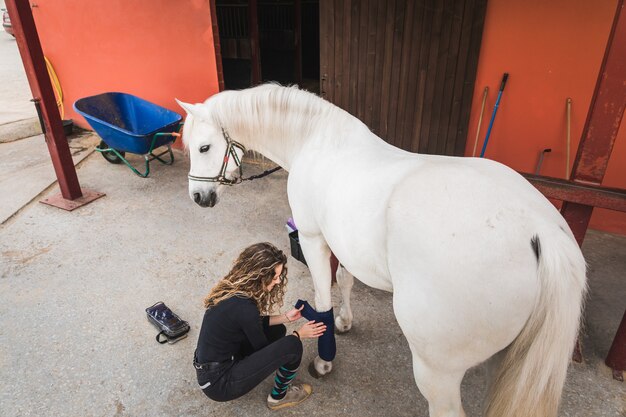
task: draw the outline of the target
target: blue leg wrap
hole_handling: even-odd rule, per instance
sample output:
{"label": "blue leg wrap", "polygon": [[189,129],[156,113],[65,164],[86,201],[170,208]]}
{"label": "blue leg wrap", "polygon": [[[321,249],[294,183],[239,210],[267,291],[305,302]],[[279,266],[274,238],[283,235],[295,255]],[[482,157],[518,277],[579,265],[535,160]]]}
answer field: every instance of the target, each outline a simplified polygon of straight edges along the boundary
{"label": "blue leg wrap", "polygon": [[318,338],[318,351],[320,358],[326,361],[331,361],[335,358],[336,352],[336,344],[334,332],[334,316],[332,307],[329,311],[323,312],[318,312],[309,305],[308,301],[298,300],[294,307],[298,309],[304,305],[304,307],[300,314],[308,320],[313,320],[317,322],[323,322],[327,328],[324,334]]}

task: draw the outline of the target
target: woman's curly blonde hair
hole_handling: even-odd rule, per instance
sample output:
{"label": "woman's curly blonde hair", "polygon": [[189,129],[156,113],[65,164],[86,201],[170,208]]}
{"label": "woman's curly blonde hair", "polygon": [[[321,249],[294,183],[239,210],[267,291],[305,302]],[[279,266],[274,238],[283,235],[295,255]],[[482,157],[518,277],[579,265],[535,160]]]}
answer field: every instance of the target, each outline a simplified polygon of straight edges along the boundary
{"label": "woman's curly blonde hair", "polygon": [[[208,308],[216,305],[220,302],[234,296],[239,296],[251,299],[256,303],[258,309],[261,314],[269,314],[273,308],[282,306],[284,293],[287,282],[287,268],[286,264],[287,258],[283,252],[270,243],[265,242],[252,245],[243,250],[235,261],[233,266],[229,273],[213,287],[209,294],[204,298],[204,307]],[[267,291],[267,287],[275,277],[275,267],[283,265],[282,279],[271,291]]]}

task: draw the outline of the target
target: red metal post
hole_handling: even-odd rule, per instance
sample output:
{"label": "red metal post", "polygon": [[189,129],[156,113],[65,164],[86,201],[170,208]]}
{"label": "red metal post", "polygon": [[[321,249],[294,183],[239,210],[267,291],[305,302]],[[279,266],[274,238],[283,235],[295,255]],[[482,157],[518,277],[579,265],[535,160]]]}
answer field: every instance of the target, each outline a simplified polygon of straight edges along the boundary
{"label": "red metal post", "polygon": [[40,42],[33,17],[29,0],[6,0],[6,4],[26,73],[35,102],[39,104],[40,115],[43,123],[45,138],[59,184],[63,198],[69,200],[74,200],[80,198],[82,194],[67,140],[65,136],[50,79],[48,75]]}
{"label": "red metal post", "polygon": [[[616,12],[588,114],[574,164],[571,177],[574,182],[580,183],[600,185],[604,177],[613,146],[616,139],[626,106],[626,43],[626,17],[623,12],[624,6],[624,0],[618,0]],[[593,206],[570,202],[564,202],[561,212],[571,228],[579,244],[582,245],[592,212]],[[621,364],[626,363],[626,349],[612,349],[606,360],[606,364]],[[626,326],[620,326],[614,340],[614,344],[626,340]]]}
{"label": "red metal post", "polygon": [[625,312],[615,338],[606,359],[605,363],[614,370],[614,378],[623,380],[622,372],[626,370],[626,310]]}
{"label": "red metal post", "polygon": [[623,0],[619,0],[611,32],[608,40],[607,47],[600,71],[584,129],[582,140],[579,146],[573,168],[576,175],[575,180],[580,182],[601,183],[606,171],[612,149],[618,133],[626,105],[626,39],[626,16],[623,12],[624,6]]}
{"label": "red metal post", "polygon": [[[593,96],[572,172],[571,179],[575,182],[600,185],[604,177],[608,163],[624,112],[626,104],[626,58],[626,17],[623,12],[624,4],[623,0],[619,0],[613,24]],[[592,213],[593,207],[571,202],[565,202],[561,211],[581,245]]]}
{"label": "red metal post", "polygon": [[248,5],[249,33],[251,48],[251,82],[253,86],[258,85],[261,81],[260,47],[260,41],[258,23],[258,7],[257,0],[249,0]]}

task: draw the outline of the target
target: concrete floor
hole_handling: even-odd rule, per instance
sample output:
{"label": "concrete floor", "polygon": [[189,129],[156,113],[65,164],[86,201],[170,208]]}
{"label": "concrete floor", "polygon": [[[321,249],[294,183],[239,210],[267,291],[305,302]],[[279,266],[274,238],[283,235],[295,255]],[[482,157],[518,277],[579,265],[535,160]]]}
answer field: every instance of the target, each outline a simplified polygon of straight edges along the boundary
{"label": "concrete floor", "polygon": [[[21,120],[37,117],[35,107],[31,101],[32,97],[15,38],[8,34],[0,27],[0,103],[3,104],[0,108],[0,128],[4,124]],[[0,0],[0,8],[5,8],[4,0]]]}
{"label": "concrete floor", "polygon": [[[46,145],[44,135],[40,134],[35,136],[3,143],[0,138],[0,149],[2,157],[0,163],[0,195],[9,197],[4,199],[0,205],[0,225],[6,221],[45,189],[56,183],[56,178],[49,151]],[[69,141],[70,151],[76,165],[93,152],[94,147],[100,142],[100,138],[91,132],[81,131],[73,135]],[[16,128],[15,132],[24,131],[23,126]],[[10,123],[4,126],[16,125],[14,123]]]}
{"label": "concrete floor", "polygon": [[[288,252],[289,243],[284,224],[290,213],[286,198],[286,173],[279,172],[269,177],[229,189],[215,209],[200,209],[187,197],[188,162],[177,152],[178,161],[170,168],[155,162],[149,179],[140,179],[125,167],[108,164],[99,154],[92,154],[81,164],[78,173],[82,186],[108,195],[71,213],[33,202],[0,227],[0,416],[275,416],[264,405],[271,384],[270,378],[242,399],[227,403],[213,403],[199,391],[191,363],[203,312],[202,299],[211,286],[226,273],[233,259],[247,244],[269,240]],[[356,283],[353,295],[355,322],[351,333],[337,338],[338,352],[334,372],[324,380],[314,380],[304,371],[298,377],[314,386],[314,395],[305,404],[279,414],[298,416],[427,416],[427,404],[413,382],[409,349],[392,314],[391,295]],[[590,231],[583,248],[589,265],[591,296],[587,305],[584,338],[585,363],[571,365],[560,416],[626,416],[626,385],[613,380],[603,361],[625,308],[626,237]],[[146,319],[144,309],[161,299],[192,325],[189,337],[173,345],[158,345],[154,339],[156,332]],[[469,416],[479,416],[486,383],[483,366],[469,370],[463,384],[463,400]],[[313,298],[312,284],[305,266],[290,258],[287,303]],[[315,356],[315,342],[306,341],[304,364]],[[259,167],[246,165],[248,173],[259,172]],[[339,305],[339,292],[334,290],[335,305]],[[43,195],[58,192],[56,187]]]}

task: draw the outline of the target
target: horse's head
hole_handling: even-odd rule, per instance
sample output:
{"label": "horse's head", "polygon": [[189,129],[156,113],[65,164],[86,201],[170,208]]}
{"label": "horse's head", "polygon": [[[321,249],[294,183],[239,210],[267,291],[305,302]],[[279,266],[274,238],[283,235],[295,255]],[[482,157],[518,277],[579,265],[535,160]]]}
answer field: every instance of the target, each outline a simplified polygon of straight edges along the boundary
{"label": "horse's head", "polygon": [[231,140],[227,133],[219,123],[212,118],[205,104],[187,104],[177,100],[178,104],[188,113],[183,130],[183,140],[189,154],[191,166],[189,173],[189,194],[191,199],[202,207],[214,207],[219,200],[219,196],[225,185],[231,185],[237,183],[240,178],[233,173],[240,167],[240,162],[245,150],[240,144]]}

